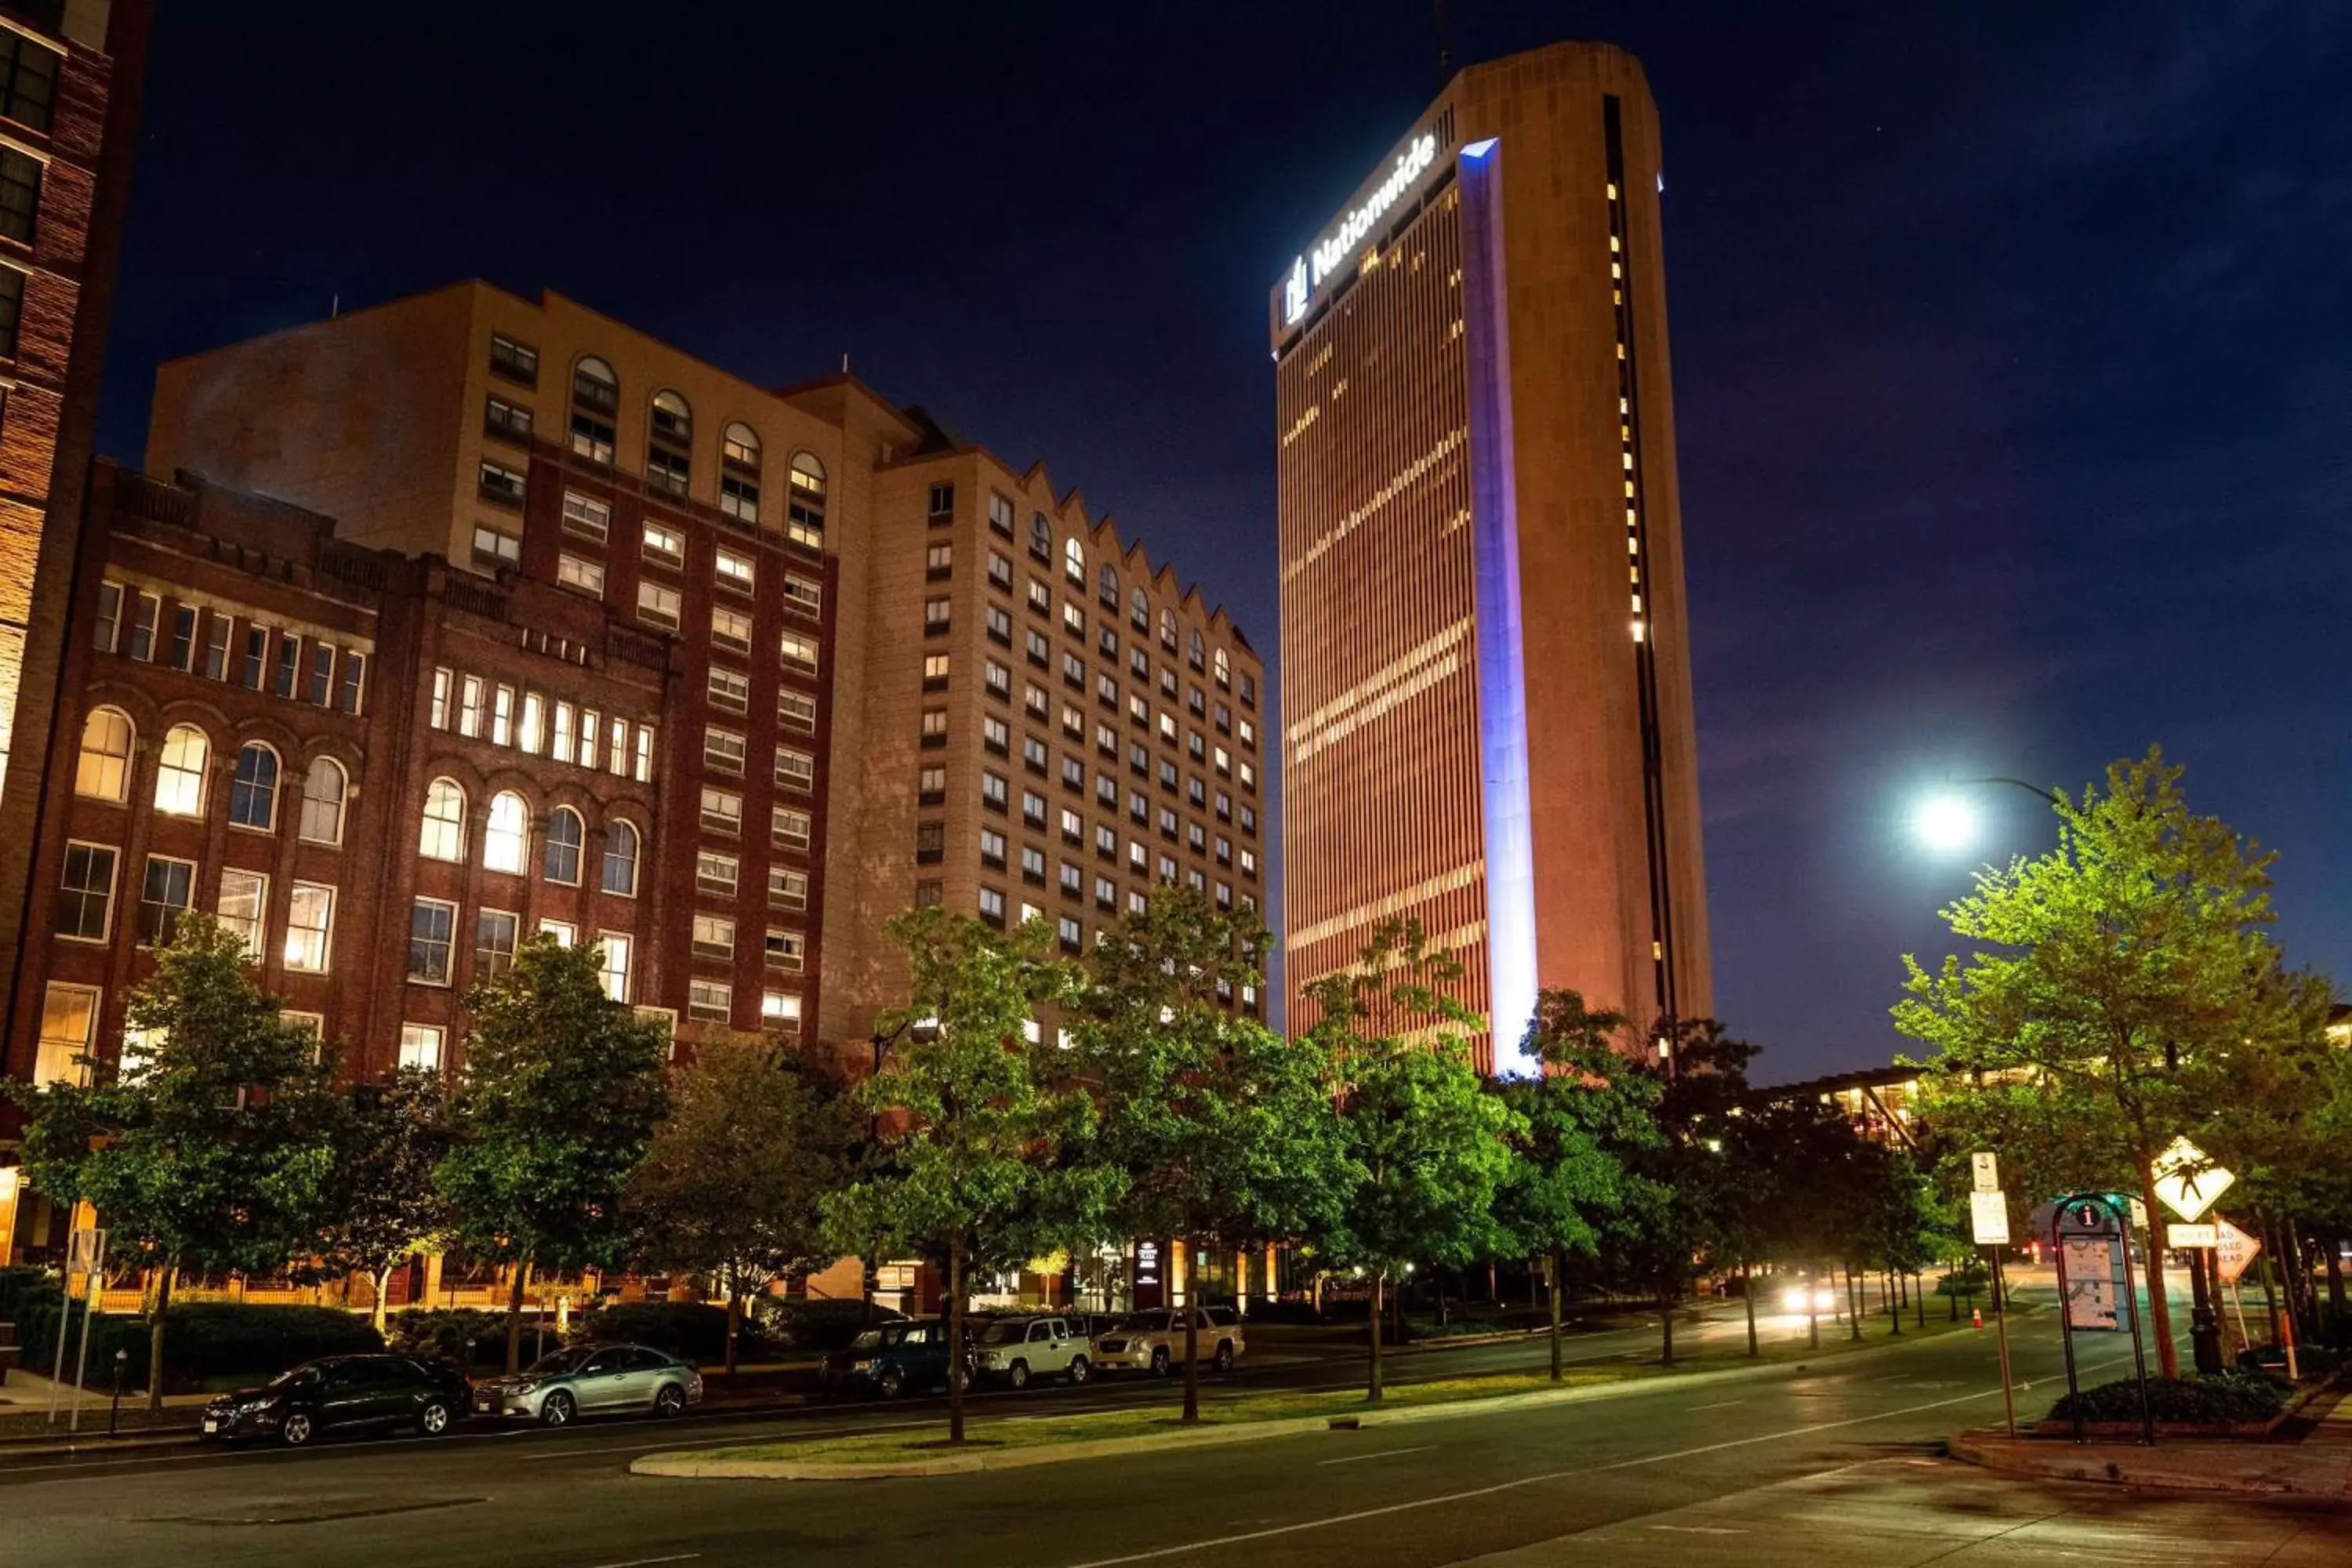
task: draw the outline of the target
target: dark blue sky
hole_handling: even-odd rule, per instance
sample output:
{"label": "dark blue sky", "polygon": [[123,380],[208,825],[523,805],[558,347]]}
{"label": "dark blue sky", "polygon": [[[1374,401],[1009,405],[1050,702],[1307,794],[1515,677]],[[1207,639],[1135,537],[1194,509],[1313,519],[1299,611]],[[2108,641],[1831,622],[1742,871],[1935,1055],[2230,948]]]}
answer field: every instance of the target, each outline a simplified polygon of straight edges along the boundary
{"label": "dark blue sky", "polygon": [[[2300,961],[2352,972],[2352,731],[2345,609],[2352,539],[2352,24],[2324,5],[1513,5],[1454,2],[1458,61],[1573,37],[1615,40],[1644,58],[1664,123],[1668,275],[1719,1011],[1780,1079],[1885,1061],[1900,952],[1946,950],[1932,910],[1965,880],[1905,844],[1901,816],[1917,789],[1952,773],[2009,773],[2074,786],[2155,741],[2188,765],[2191,799],[2278,849],[2281,936]],[[753,378],[782,384],[851,364],[889,396],[925,404],[1018,464],[1037,457],[1202,582],[1271,656],[1276,639],[1266,285],[1433,93],[1429,8],[1391,3],[1129,7],[523,5],[386,7],[165,4],[100,433],[103,450],[136,457],[157,360],[470,275],[564,291]],[[2050,830],[2025,796],[1999,800],[1990,854],[2044,847]]]}

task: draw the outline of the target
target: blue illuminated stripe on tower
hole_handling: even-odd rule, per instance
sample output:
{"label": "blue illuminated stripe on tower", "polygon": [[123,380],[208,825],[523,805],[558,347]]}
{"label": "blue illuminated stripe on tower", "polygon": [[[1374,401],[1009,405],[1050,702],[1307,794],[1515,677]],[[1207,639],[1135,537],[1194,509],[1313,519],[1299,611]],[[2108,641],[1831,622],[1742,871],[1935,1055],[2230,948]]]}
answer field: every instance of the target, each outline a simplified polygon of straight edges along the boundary
{"label": "blue illuminated stripe on tower", "polygon": [[1504,265],[1498,140],[1489,139],[1465,146],[1459,156],[1464,244],[1464,317],[1469,376],[1468,395],[1489,1004],[1494,1069],[1498,1076],[1528,1076],[1538,1069],[1521,1046],[1538,995],[1536,916],[1527,717]]}

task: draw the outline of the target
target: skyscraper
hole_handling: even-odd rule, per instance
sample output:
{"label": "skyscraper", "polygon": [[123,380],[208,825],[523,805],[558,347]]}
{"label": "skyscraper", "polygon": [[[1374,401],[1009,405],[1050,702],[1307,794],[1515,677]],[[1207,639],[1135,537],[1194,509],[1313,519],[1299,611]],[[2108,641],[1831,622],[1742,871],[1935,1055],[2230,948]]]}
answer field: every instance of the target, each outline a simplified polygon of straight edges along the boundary
{"label": "skyscraper", "polygon": [[1468,1002],[1491,1018],[1490,1068],[1510,1071],[1538,988],[1570,987],[1649,1028],[1712,1011],[1660,235],[1660,153],[1656,112],[1638,61],[1607,45],[1560,44],[1462,70],[1273,286],[1268,315],[1277,387],[1286,981],[1293,1029],[1312,1022],[1304,987],[1347,964],[1381,921],[1412,916],[1466,968]]}

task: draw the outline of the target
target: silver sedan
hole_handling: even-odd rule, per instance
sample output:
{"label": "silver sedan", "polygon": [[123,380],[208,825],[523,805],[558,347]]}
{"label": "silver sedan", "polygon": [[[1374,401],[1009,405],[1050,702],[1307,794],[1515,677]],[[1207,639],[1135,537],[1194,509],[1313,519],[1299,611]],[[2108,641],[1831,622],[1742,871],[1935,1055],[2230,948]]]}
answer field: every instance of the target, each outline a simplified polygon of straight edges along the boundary
{"label": "silver sedan", "polygon": [[703,1398],[703,1379],[691,1363],[650,1347],[630,1344],[576,1346],[545,1355],[518,1374],[478,1381],[473,1389],[473,1414],[482,1418],[534,1421],[551,1426],[566,1426],[583,1415],[646,1411],[663,1416],[675,1415]]}

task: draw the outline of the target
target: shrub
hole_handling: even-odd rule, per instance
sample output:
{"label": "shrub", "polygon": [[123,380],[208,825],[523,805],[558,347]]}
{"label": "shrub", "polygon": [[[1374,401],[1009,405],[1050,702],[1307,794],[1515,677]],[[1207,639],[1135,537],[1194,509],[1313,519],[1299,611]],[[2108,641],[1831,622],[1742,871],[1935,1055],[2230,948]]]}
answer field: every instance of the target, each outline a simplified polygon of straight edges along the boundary
{"label": "shrub", "polygon": [[871,1307],[862,1300],[810,1299],[761,1296],[750,1304],[766,1339],[773,1347],[796,1351],[832,1351],[845,1348],[872,1322],[900,1319],[904,1314],[891,1308]]}
{"label": "shrub", "polygon": [[[646,1301],[604,1304],[575,1320],[574,1342],[625,1341],[650,1346],[700,1363],[724,1363],[728,1310],[722,1306],[692,1302]],[[768,1348],[759,1320],[747,1313],[739,1340],[739,1359],[758,1360]]]}
{"label": "shrub", "polygon": [[[503,1367],[507,1314],[480,1309],[411,1309],[394,1314],[390,1321],[391,1345],[401,1352],[424,1358],[452,1362],[463,1368]],[[528,1337],[531,1326],[526,1321],[525,1332]]]}
{"label": "shrub", "polygon": [[[2162,1422],[2221,1424],[2266,1422],[2284,1410],[2286,1390],[2277,1382],[2251,1372],[2227,1372],[2179,1380],[2147,1378],[2148,1399],[2154,1419]],[[2126,1377],[2059,1399],[2047,1419],[2071,1423],[2079,1409],[2085,1422],[2138,1422],[2141,1413],[2137,1380]]]}

